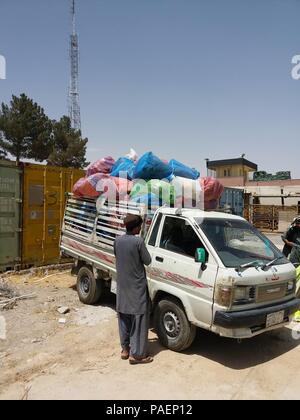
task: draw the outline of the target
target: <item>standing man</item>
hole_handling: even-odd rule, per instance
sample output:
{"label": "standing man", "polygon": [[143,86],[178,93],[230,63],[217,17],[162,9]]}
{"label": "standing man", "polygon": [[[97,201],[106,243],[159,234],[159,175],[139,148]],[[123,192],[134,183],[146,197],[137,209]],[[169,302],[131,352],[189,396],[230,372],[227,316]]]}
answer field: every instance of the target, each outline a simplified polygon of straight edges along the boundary
{"label": "standing man", "polygon": [[285,244],[283,251],[283,253],[287,258],[291,253],[291,261],[295,263],[299,262],[300,264],[300,261],[293,261],[295,260],[295,256],[297,255],[300,244],[300,217],[298,216],[299,217],[295,218],[291,226],[282,238]]}
{"label": "standing man", "polygon": [[129,364],[142,364],[154,361],[148,354],[148,343],[149,313],[150,303],[145,266],[151,265],[151,257],[142,238],[138,236],[140,234],[143,221],[140,216],[132,215],[128,215],[124,221],[126,228],[126,235],[118,237],[115,242],[114,249],[116,258],[117,274],[117,308],[119,323],[119,330],[122,349],[121,358],[125,360],[129,359]]}

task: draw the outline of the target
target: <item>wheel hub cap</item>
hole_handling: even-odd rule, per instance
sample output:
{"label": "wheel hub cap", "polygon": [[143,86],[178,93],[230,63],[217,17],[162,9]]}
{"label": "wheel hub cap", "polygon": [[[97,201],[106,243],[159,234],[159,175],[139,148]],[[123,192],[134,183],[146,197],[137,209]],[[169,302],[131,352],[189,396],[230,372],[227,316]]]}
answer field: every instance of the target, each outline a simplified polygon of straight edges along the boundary
{"label": "wheel hub cap", "polygon": [[175,313],[171,312],[167,312],[164,316],[163,322],[165,329],[167,333],[170,337],[175,338],[179,335],[180,331],[180,322],[178,318]]}
{"label": "wheel hub cap", "polygon": [[83,293],[88,294],[90,290],[90,283],[88,278],[86,277],[84,277],[81,282],[81,288]]}

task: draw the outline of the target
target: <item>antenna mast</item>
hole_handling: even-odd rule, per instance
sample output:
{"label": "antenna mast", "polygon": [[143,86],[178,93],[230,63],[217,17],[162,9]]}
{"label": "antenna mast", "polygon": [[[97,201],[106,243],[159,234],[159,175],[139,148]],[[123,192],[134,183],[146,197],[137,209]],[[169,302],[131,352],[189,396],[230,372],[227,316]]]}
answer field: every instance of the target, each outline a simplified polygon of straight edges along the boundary
{"label": "antenna mast", "polygon": [[79,51],[78,34],[76,33],[75,4],[75,0],[71,0],[71,6],[72,28],[72,33],[70,37],[70,62],[71,72],[69,92],[69,116],[71,120],[72,129],[81,130],[81,119],[79,97]]}

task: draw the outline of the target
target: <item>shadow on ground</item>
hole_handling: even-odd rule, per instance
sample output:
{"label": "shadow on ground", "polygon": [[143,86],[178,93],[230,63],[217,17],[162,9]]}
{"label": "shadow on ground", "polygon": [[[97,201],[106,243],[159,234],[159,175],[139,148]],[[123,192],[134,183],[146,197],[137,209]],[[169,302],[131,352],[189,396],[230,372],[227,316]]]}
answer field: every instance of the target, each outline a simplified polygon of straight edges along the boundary
{"label": "shadow on ground", "polygon": [[[268,362],[281,356],[291,351],[299,345],[300,341],[293,339],[291,330],[287,328],[263,334],[248,340],[244,340],[240,343],[236,340],[223,338],[206,331],[198,329],[196,338],[192,346],[187,350],[182,354],[191,355],[199,355],[229,368],[236,370],[244,370]],[[166,349],[160,345],[158,339],[150,341],[150,346],[151,354],[156,355]]]}
{"label": "shadow on ground", "polygon": [[240,345],[236,340],[222,338],[210,333],[202,331],[198,333],[196,341],[190,351],[201,355],[219,363],[227,367],[238,370],[246,369],[252,367],[268,362],[281,356],[291,351],[299,345],[299,341],[293,339],[291,330],[287,328],[263,334],[254,338],[242,341]]}
{"label": "shadow on ground", "polygon": [[[292,331],[288,328],[282,328],[282,329],[263,334],[250,339],[244,340],[240,343],[236,340],[219,337],[215,334],[204,330],[198,329],[195,341],[191,347],[182,353],[188,355],[199,355],[229,368],[236,370],[244,370],[268,362],[281,356],[291,351],[300,345],[300,340],[295,340],[292,336]],[[95,306],[106,307],[116,310],[116,296],[107,290],[103,295],[100,303]],[[164,351],[170,351],[161,345],[156,337],[150,339],[149,350],[151,355],[155,356]],[[153,319],[151,319],[150,324],[151,331],[155,334]]]}

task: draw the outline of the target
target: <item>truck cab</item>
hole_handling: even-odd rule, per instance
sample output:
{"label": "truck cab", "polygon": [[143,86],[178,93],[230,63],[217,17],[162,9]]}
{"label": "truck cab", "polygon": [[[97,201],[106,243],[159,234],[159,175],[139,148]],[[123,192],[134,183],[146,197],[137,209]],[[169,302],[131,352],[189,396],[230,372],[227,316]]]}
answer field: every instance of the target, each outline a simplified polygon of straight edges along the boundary
{"label": "truck cab", "polygon": [[[147,269],[147,276],[154,317],[155,328],[162,344],[175,351],[182,351],[190,346],[194,340],[197,326],[225,337],[239,339],[250,338],[258,334],[282,327],[290,322],[292,316],[300,307],[300,300],[295,297],[296,283],[296,269],[272,243],[272,242],[241,217],[221,213],[187,209],[159,208],[152,217],[144,217],[145,222],[142,234],[152,258],[152,263]],[[79,206],[75,205],[76,214],[71,214],[72,204],[66,212],[61,243],[61,251],[77,259],[78,275],[78,291],[80,299],[87,304],[99,298],[104,281],[111,284],[111,289],[116,290],[116,272],[113,245],[115,237],[125,233],[122,222],[125,212],[139,212],[137,208],[127,209],[109,205],[103,210],[92,209],[92,203],[85,203],[79,218]],[[89,213],[88,230],[85,226],[85,215]],[[76,216],[79,220],[76,228]]]}
{"label": "truck cab", "polygon": [[[150,293],[154,306],[157,331],[163,341],[168,341],[168,348],[179,334],[182,319],[172,309],[177,304],[184,312],[192,325],[210,330],[222,336],[239,339],[249,338],[261,333],[280,327],[290,322],[290,318],[300,303],[295,297],[295,268],[276,248],[267,237],[263,235],[241,217],[221,213],[186,210],[161,209],[156,215],[146,240],[147,245],[152,257],[152,264],[148,271]],[[193,327],[189,335],[194,335]],[[171,304],[166,304],[169,299]]]}

